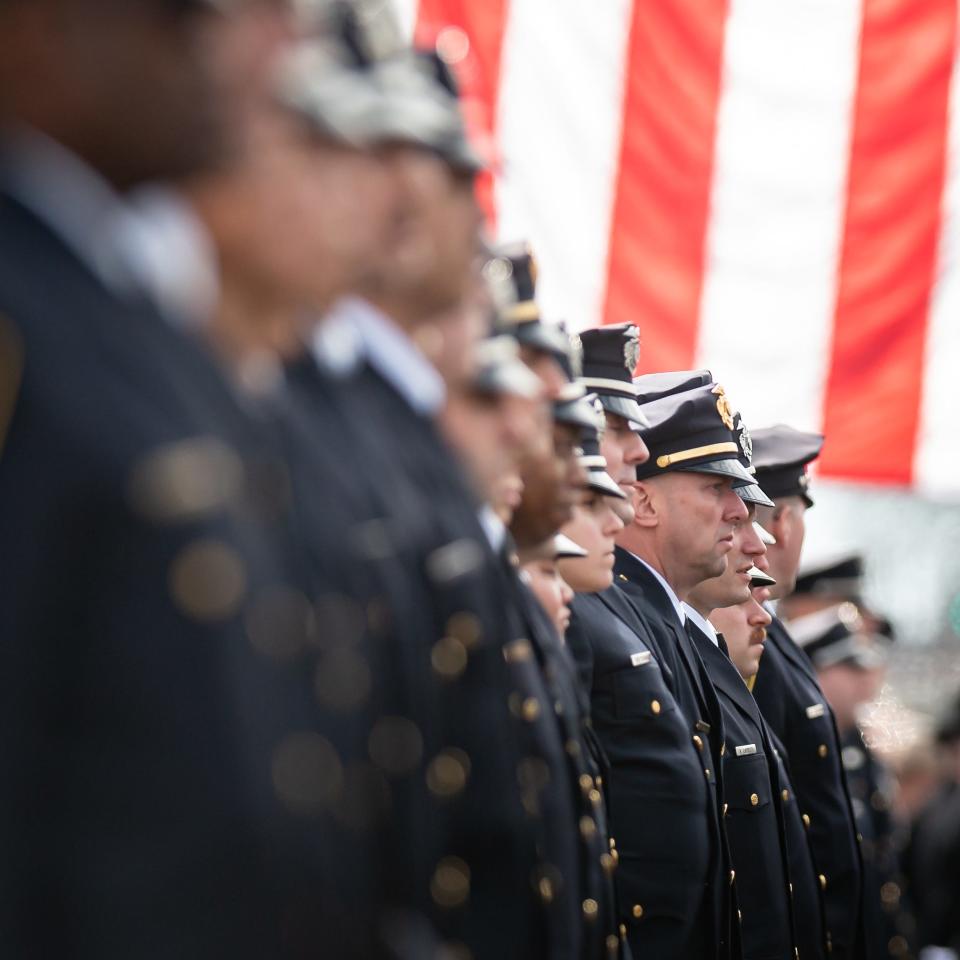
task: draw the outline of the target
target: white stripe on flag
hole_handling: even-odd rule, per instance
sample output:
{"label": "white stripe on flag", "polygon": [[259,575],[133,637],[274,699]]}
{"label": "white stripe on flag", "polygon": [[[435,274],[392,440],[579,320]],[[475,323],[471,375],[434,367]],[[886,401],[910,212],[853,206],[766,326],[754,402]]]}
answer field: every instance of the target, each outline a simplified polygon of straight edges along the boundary
{"label": "white stripe on flag", "polygon": [[405,37],[412,38],[414,33],[419,5],[419,0],[393,0],[392,5],[402,32]]}
{"label": "white stripe on flag", "polygon": [[819,428],[830,348],[851,124],[851,108],[858,67],[860,0],[795,0],[789,4],[764,0],[732,0],[726,32],[724,74],[719,111],[711,219],[708,229],[697,360],[728,388],[749,426],[783,422],[807,429]]}
{"label": "white stripe on flag", "polygon": [[920,419],[914,462],[915,485],[918,491],[936,497],[956,498],[960,473],[960,431],[957,420],[960,403],[958,392],[958,363],[960,359],[960,277],[957,272],[960,253],[960,57],[955,62],[951,81],[946,174],[937,276],[933,288],[928,326]]}
{"label": "white stripe on flag", "polygon": [[615,183],[623,100],[623,79],[631,6],[630,0],[607,0],[595,5],[576,0],[512,0],[506,27],[499,101],[499,143],[504,165],[503,175],[497,186],[498,233],[501,240],[529,239],[541,266],[537,298],[547,318],[567,320],[574,330],[599,324],[604,291],[612,198]]}

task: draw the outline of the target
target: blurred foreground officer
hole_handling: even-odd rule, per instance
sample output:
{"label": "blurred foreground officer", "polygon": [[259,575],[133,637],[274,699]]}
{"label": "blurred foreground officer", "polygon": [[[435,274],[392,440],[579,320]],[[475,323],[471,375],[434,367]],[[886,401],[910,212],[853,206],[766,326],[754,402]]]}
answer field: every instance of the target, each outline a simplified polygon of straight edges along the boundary
{"label": "blurred foreground officer", "polygon": [[0,246],[0,383],[0,527],[0,632],[4,639],[0,811],[3,833],[0,950],[5,956],[138,957],[265,956],[275,948],[282,910],[272,887],[239,740],[237,666],[252,656],[243,619],[264,586],[285,584],[250,468],[262,451],[260,436],[210,358],[149,301],[149,288],[121,238],[127,207],[118,193],[151,178],[185,175],[228,157],[252,78],[233,44],[244,26],[213,4],[115,0],[33,0],[0,4]]}
{"label": "blurred foreground officer", "polygon": [[751,586],[755,576],[763,576],[754,566],[766,550],[751,522],[756,503],[771,504],[757,485],[738,489],[751,517],[737,527],[725,571],[720,576],[704,580],[690,591],[684,604],[689,632],[713,682],[723,715],[725,738],[722,754],[724,793],[724,822],[734,866],[744,960],[766,957],[794,958],[796,938],[782,805],[784,801],[776,751],[762,717],[745,683],[727,654],[725,642],[708,618],[713,610],[751,601]]}
{"label": "blurred foreground officer", "polygon": [[[812,665],[779,619],[774,617],[753,694],[768,724],[787,750],[791,773],[804,819],[807,823],[826,904],[827,943],[834,957],[863,957],[862,872],[857,833],[842,765],[841,745],[833,715],[820,688]],[[776,598],[790,592],[796,579],[804,534],[804,513],[811,505],[806,465],[818,456],[824,438],[780,425],[753,432],[753,450],[757,481],[775,502],[775,508],[758,507],[758,521],[778,542],[768,547],[769,573],[778,581],[770,594]]]}
{"label": "blurred foreground officer", "polygon": [[[548,718],[556,725],[555,747],[562,768],[541,783],[537,783],[529,798],[536,803],[545,822],[550,814],[558,827],[557,836],[547,836],[544,850],[549,867],[549,892],[558,937],[552,955],[566,954],[572,946],[584,958],[615,958],[621,956],[622,944],[618,935],[606,817],[596,745],[585,722],[586,711],[572,660],[535,596],[508,560],[504,570],[512,589],[519,618],[517,640],[507,648],[508,658],[519,675],[530,660],[540,668]],[[565,485],[573,486],[580,499],[596,497],[596,486],[602,485],[603,495],[622,499],[623,493],[605,472],[597,452],[600,413],[593,397],[582,397],[583,387],[572,383],[569,398],[555,401],[553,412],[559,475],[567,479],[556,491],[565,496]],[[573,798],[573,820],[557,821],[557,810],[564,793]],[[592,445],[592,456],[583,456],[583,448]],[[579,502],[573,509],[574,520],[581,507]],[[622,523],[611,513],[617,530]],[[548,750],[541,749],[542,756],[550,757]],[[526,652],[532,646],[533,658]]]}
{"label": "blurred foreground officer", "polygon": [[[582,855],[576,805],[586,803],[571,772],[562,731],[579,720],[575,706],[560,719],[555,711],[561,679],[547,675],[550,653],[527,626],[522,587],[507,559],[509,547],[497,485],[501,473],[515,469],[515,456],[547,424],[539,379],[517,361],[515,341],[476,343],[487,321],[475,271],[479,220],[471,189],[479,164],[465,142],[451,76],[435,57],[420,57],[407,67],[429,68],[424,120],[396,134],[392,160],[408,199],[400,253],[375,265],[358,298],[343,302],[325,323],[317,342],[318,368],[297,371],[293,394],[304,415],[329,424],[328,410],[342,411],[341,443],[332,448],[354,465],[350,500],[360,507],[346,527],[345,547],[372,545],[386,604],[387,627],[371,648],[394,669],[370,672],[369,705],[377,696],[396,706],[417,747],[404,769],[388,779],[393,797],[406,798],[385,832],[409,855],[385,858],[391,869],[387,903],[374,904],[380,914],[393,903],[404,922],[386,924],[383,941],[412,958],[444,951],[480,957],[579,957],[600,906],[578,896]],[[310,477],[322,474],[328,450],[320,449],[312,467],[302,471],[302,502],[308,502]],[[313,521],[319,543],[329,543],[329,519],[319,509]],[[363,582],[348,587],[364,598],[375,596]],[[390,935],[399,925],[406,938]]]}
{"label": "blurred foreground officer", "polygon": [[[732,873],[721,821],[723,718],[714,688],[686,628],[686,616],[681,601],[699,581],[723,573],[736,526],[746,520],[747,511],[733,486],[752,484],[752,477],[738,461],[741,451],[735,435],[732,411],[721,386],[709,383],[644,405],[643,411],[652,425],[642,434],[651,458],[637,468],[635,517],[618,538],[615,581],[646,628],[652,642],[652,651],[697,752],[702,782],[682,800],[669,796],[673,807],[686,806],[690,828],[681,851],[673,837],[670,851],[662,849],[663,837],[659,823],[632,824],[629,808],[613,826],[624,861],[628,852],[628,838],[646,839],[642,851],[664,865],[662,871],[651,871],[643,859],[635,862],[628,887],[625,868],[619,878],[626,895],[636,897],[632,923],[638,953],[643,947],[648,926],[654,936],[666,936],[659,954],[666,957],[739,956]],[[660,718],[670,703],[650,699],[638,669],[618,698],[618,712]],[[643,666],[646,658],[641,654],[636,665]]]}

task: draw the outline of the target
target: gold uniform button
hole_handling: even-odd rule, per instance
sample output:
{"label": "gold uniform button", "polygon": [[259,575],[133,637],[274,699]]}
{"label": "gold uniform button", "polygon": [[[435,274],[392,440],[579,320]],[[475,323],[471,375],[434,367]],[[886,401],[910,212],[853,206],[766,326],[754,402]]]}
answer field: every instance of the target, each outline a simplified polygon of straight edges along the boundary
{"label": "gold uniform button", "polygon": [[616,955],[619,948],[619,938],[614,934],[609,934],[606,939],[606,945],[608,952],[612,955]]}
{"label": "gold uniform button", "polygon": [[539,718],[541,710],[540,702],[535,697],[530,697],[524,700],[522,707],[522,717],[528,722],[534,722]]}
{"label": "gold uniform button", "polygon": [[651,703],[651,710],[654,715],[659,715],[661,711],[661,705],[658,700],[654,699]]}
{"label": "gold uniform button", "polygon": [[720,753],[721,757],[725,756],[726,749],[726,745],[724,741],[721,745]]}
{"label": "gold uniform button", "polygon": [[596,788],[601,789],[603,785],[603,781],[601,776],[597,776],[595,779]]}
{"label": "gold uniform button", "polygon": [[620,934],[621,938],[625,938],[627,934],[627,929],[625,924],[620,924],[619,929]]}
{"label": "gold uniform button", "polygon": [[589,920],[595,919],[598,913],[598,902],[590,897],[582,902],[582,911],[585,918]]}
{"label": "gold uniform button", "polygon": [[735,880],[735,876],[736,876],[735,870],[731,870],[729,874],[729,881],[731,885],[733,885]]}
{"label": "gold uniform button", "polygon": [[818,748],[818,756],[821,758],[825,758],[828,754],[828,748],[825,744],[821,744]]}
{"label": "gold uniform button", "polygon": [[643,917],[644,913],[644,908],[639,904],[635,904],[632,908],[632,913],[633,917],[639,919]]}
{"label": "gold uniform button", "polygon": [[579,826],[580,832],[583,839],[588,840],[592,838],[596,833],[597,828],[596,823],[592,817],[585,816],[580,819]]}
{"label": "gold uniform button", "polygon": [[807,814],[803,814],[802,819],[805,827],[809,829],[811,823],[810,818]]}
{"label": "gold uniform button", "polygon": [[827,886],[827,879],[824,874],[820,874],[818,879],[821,887],[821,889],[825,890]]}
{"label": "gold uniform button", "polygon": [[704,744],[702,738],[698,735],[694,735],[692,739],[698,750],[702,752],[704,748]]}
{"label": "gold uniform button", "polygon": [[596,806],[600,805],[602,801],[602,796],[600,792],[595,789],[590,789],[588,796],[589,800]]}
{"label": "gold uniform button", "polygon": [[705,768],[704,773],[705,773],[705,777],[709,780],[711,773],[710,769],[709,768]]}
{"label": "gold uniform button", "polygon": [[789,799],[789,792],[787,789],[783,789],[782,792],[782,800],[786,803]]}
{"label": "gold uniform button", "polygon": [[593,782],[592,777],[588,774],[585,773],[580,775],[579,780],[579,784],[582,790],[585,794],[593,788]]}
{"label": "gold uniform button", "polygon": [[755,807],[759,805],[759,797],[756,793],[752,793],[750,797],[750,801],[751,805]]}
{"label": "gold uniform button", "polygon": [[722,814],[725,818],[728,814],[729,804],[724,802],[722,810]]}
{"label": "gold uniform button", "polygon": [[609,840],[609,845],[611,850],[613,850],[616,846],[616,841],[614,837],[610,837]]}
{"label": "gold uniform button", "polygon": [[616,858],[610,853],[603,853],[600,858],[600,863],[603,870],[610,875],[615,869],[617,864]]}

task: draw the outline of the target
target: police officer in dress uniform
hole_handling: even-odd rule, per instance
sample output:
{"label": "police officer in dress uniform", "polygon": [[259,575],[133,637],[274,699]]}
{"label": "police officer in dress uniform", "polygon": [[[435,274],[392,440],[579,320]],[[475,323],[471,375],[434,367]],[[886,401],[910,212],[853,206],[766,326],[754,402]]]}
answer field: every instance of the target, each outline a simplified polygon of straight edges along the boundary
{"label": "police officer in dress uniform", "polygon": [[[511,661],[510,644],[518,638],[512,595],[499,551],[493,549],[480,518],[480,502],[435,424],[447,392],[463,389],[469,378],[460,349],[452,359],[449,343],[469,341],[475,307],[469,300],[476,225],[471,188],[478,162],[465,143],[449,74],[433,56],[414,61],[434,85],[432,107],[445,108],[448,122],[436,125],[437,111],[404,142],[415,155],[407,158],[436,189],[418,199],[415,242],[445,251],[414,278],[385,270],[365,301],[345,303],[324,325],[317,351],[330,377],[318,368],[299,370],[293,384],[300,408],[363,424],[363,431],[342,429],[341,455],[355,457],[354,495],[364,499],[346,542],[401,560],[402,576],[381,576],[390,627],[376,647],[401,661],[393,672],[366,671],[378,681],[398,681],[404,694],[402,719],[416,746],[405,774],[426,788],[425,802],[418,805],[414,785],[405,809],[416,829],[403,846],[413,857],[392,887],[403,908],[407,933],[424,917],[447,943],[439,948],[485,956],[567,956],[579,948],[566,934],[580,923],[581,912],[558,914],[553,891],[560,888],[548,857],[557,859],[555,845],[577,847],[571,797],[558,790],[530,812],[517,774],[523,768],[535,782],[545,768],[559,781],[564,756],[539,672]],[[405,621],[411,597],[417,620]],[[392,922],[384,939],[397,941]]]}
{"label": "police officer in dress uniform", "polygon": [[[740,447],[733,437],[733,413],[721,386],[708,384],[677,393],[668,392],[642,409],[652,425],[643,435],[651,458],[637,468],[636,516],[619,537],[616,558],[616,583],[650,633],[654,653],[699,755],[706,796],[694,794],[699,812],[705,814],[697,834],[689,835],[691,861],[680,879],[673,868],[660,896],[649,890],[649,882],[637,877],[657,915],[675,916],[678,911],[685,917],[684,939],[674,946],[677,955],[738,955],[739,946],[732,872],[721,820],[722,789],[720,763],[724,740],[722,713],[707,671],[687,632],[681,596],[702,579],[723,572],[735,525],[746,520],[746,509],[733,487],[752,483],[752,477],[739,462]],[[625,852],[624,827],[614,823],[614,831]]]}
{"label": "police officer in dress uniform", "polygon": [[632,511],[631,499],[636,478],[635,467],[648,459],[649,454],[640,433],[648,424],[637,400],[637,391],[630,379],[637,364],[640,350],[638,327],[625,323],[586,330],[574,339],[582,352],[582,380],[585,386],[597,395],[605,413],[605,427],[601,440],[601,452],[607,462],[607,469],[627,495],[626,507]]}
{"label": "police officer in dress uniform", "polygon": [[[736,886],[744,957],[794,957],[798,948],[786,843],[782,789],[776,751],[755,702],[725,650],[726,644],[708,618],[713,610],[750,600],[753,578],[765,576],[753,566],[767,550],[752,523],[757,504],[773,506],[760,487],[755,484],[736,489],[749,510],[748,519],[737,528],[723,575],[705,580],[690,591],[684,604],[688,629],[714,684],[723,714],[726,738],[722,758],[723,765],[725,826],[736,876]],[[745,465],[749,466],[749,436],[743,423],[737,422],[734,434],[740,444]]]}
{"label": "police officer in dress uniform", "polygon": [[[797,952],[800,958],[823,960],[827,956],[824,932],[822,892],[814,864],[806,828],[803,823],[790,776],[785,751],[774,733],[766,726],[766,734],[773,748],[779,782],[795,927]],[[731,662],[735,665],[748,690],[752,688],[764,649],[766,630],[773,618],[763,605],[769,596],[772,577],[755,566],[751,572],[751,598],[743,603],[713,610],[708,620],[723,636]],[[765,558],[758,558],[758,562],[766,565]],[[763,530],[757,525],[758,535]]]}
{"label": "police officer in dress uniform", "polygon": [[[871,957],[904,956],[910,951],[911,919],[905,900],[900,854],[904,836],[893,814],[894,786],[890,773],[869,748],[857,723],[857,708],[875,699],[881,685],[886,659],[887,641],[869,632],[866,621],[853,601],[847,599],[789,621],[791,633],[813,662],[821,685],[835,716],[842,743],[842,759],[861,842],[864,871],[866,918]],[[842,573],[852,572],[856,569],[844,563]],[[859,597],[858,588],[849,593]]]}
{"label": "police officer in dress uniform", "polygon": [[[753,694],[766,720],[787,751],[791,773],[805,823],[807,824],[826,904],[827,945],[833,956],[850,957],[863,956],[862,872],[859,842],[842,765],[840,741],[832,713],[821,691],[813,667],[778,618],[774,617]],[[803,514],[811,504],[805,466],[819,454],[823,437],[782,426],[753,431],[753,450],[757,481],[775,502],[775,508],[758,507],[758,521],[778,542],[767,551],[771,574],[777,581],[773,597],[789,594],[796,577],[803,538]]]}
{"label": "police officer in dress uniform", "polygon": [[[0,818],[4,826],[0,942],[6,956],[137,957],[267,956],[276,949],[281,911],[252,803],[256,789],[241,758],[244,733],[236,712],[249,705],[235,672],[253,657],[244,620],[261,589],[288,584],[288,574],[251,478],[263,439],[211,357],[178,327],[177,307],[156,301],[120,229],[130,212],[120,192],[152,178],[182,176],[228,157],[237,105],[226,96],[252,93],[230,52],[244,7],[228,15],[215,3],[40,2],[3,4],[0,14],[1,123],[0,168],[0,351],[3,387],[0,480],[3,537],[0,618],[5,650]],[[212,62],[231,71],[215,77]]]}
{"label": "police officer in dress uniform", "polygon": [[[917,907],[917,943],[922,948],[940,948],[960,956],[960,885],[956,882],[960,871],[960,696],[955,695],[936,727],[935,736],[942,766],[942,784],[915,821],[907,862]],[[930,954],[934,957],[951,955],[931,950]]]}

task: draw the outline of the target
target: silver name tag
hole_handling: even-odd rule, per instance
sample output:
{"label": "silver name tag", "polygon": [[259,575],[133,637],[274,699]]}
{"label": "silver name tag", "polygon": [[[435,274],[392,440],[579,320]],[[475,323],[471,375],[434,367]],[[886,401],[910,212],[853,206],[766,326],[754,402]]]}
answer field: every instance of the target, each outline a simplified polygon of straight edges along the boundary
{"label": "silver name tag", "polygon": [[810,706],[806,708],[806,715],[810,720],[824,716],[825,708],[821,702]]}
{"label": "silver name tag", "polygon": [[757,749],[755,744],[745,744],[747,745],[735,746],[735,753],[738,758],[739,757],[756,754]]}
{"label": "silver name tag", "polygon": [[630,658],[632,666],[636,667],[644,665],[650,662],[652,654],[648,651],[633,653]]}

